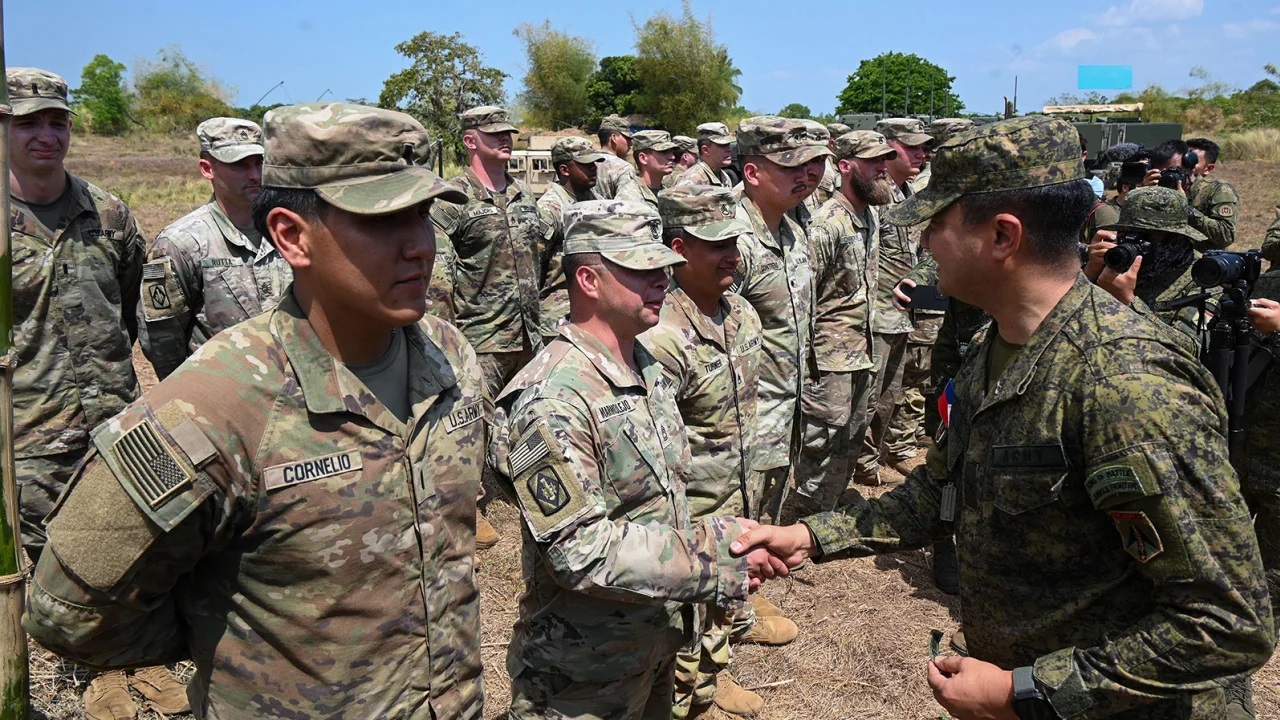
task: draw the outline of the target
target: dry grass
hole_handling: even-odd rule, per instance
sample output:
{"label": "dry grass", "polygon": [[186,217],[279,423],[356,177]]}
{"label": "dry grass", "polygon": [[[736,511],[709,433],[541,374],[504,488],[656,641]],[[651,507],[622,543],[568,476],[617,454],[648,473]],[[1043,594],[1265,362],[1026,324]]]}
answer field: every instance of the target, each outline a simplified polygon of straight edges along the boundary
{"label": "dry grass", "polygon": [[1223,136],[1220,143],[1221,157],[1227,160],[1246,161],[1261,161],[1280,162],[1280,128],[1259,128]]}
{"label": "dry grass", "polygon": [[[930,628],[952,631],[958,624],[959,602],[934,590],[928,554],[919,551],[808,567],[787,582],[768,586],[762,591],[800,625],[801,635],[795,643],[784,648],[739,647],[733,669],[746,686],[782,681],[794,682],[760,691],[768,703],[760,719],[842,718],[934,720],[945,717],[930,695],[924,676]],[[144,219],[151,235],[205,199],[168,192],[143,192],[150,187],[189,187],[195,174],[194,151],[171,141],[102,143],[81,141],[69,163],[71,170],[112,190],[136,193],[134,211]],[[484,624],[484,658],[488,693],[486,717],[503,715],[509,703],[509,684],[505,669],[505,644],[516,616],[517,598],[522,586],[519,561],[519,522],[513,507],[501,501],[492,503],[488,515],[503,534],[502,542],[479,557],[478,568]],[[1243,198],[1238,236],[1241,247],[1257,247],[1280,199],[1280,162],[1224,162],[1218,173],[1237,186]],[[48,718],[79,718],[84,675],[38,647],[33,648],[34,706]],[[1280,717],[1280,659],[1254,677],[1259,718]],[[146,387],[156,382],[144,358],[135,353],[135,363]]]}

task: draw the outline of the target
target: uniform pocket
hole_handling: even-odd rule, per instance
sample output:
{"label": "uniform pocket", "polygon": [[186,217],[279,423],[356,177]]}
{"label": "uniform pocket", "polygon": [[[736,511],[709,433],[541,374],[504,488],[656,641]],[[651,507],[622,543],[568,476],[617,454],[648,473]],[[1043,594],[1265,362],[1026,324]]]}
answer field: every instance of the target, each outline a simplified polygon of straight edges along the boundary
{"label": "uniform pocket", "polygon": [[994,508],[1010,515],[1019,515],[1058,502],[1061,498],[1062,488],[1067,472],[1063,469],[1034,470],[1030,469],[1019,469],[1015,470],[997,470],[993,472],[992,487]]}

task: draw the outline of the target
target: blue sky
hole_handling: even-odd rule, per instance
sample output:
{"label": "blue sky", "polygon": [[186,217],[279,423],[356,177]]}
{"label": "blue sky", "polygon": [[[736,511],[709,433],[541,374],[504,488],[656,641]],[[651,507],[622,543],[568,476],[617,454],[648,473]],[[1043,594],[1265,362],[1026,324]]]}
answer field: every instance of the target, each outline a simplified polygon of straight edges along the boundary
{"label": "blue sky", "polygon": [[[815,112],[831,111],[848,75],[860,61],[886,51],[914,52],[946,68],[956,79],[956,90],[970,111],[997,112],[1018,76],[1020,110],[1037,109],[1049,96],[1075,91],[1077,64],[1132,64],[1137,88],[1156,82],[1173,91],[1198,83],[1187,74],[1193,66],[1204,66],[1216,80],[1244,88],[1261,79],[1265,62],[1280,63],[1280,0],[1077,0],[1056,3],[1015,0],[933,3],[909,1],[870,3],[859,0],[790,2],[694,0],[694,13],[711,19],[716,34],[742,72],[743,105],[754,111],[775,112],[790,102],[803,102]],[[525,69],[522,47],[511,31],[521,23],[551,19],[554,27],[592,39],[598,56],[633,53],[634,26],[659,11],[680,12],[679,0],[634,0],[629,3],[505,0],[459,2],[371,0],[356,2],[266,0],[250,3],[131,0],[26,0],[5,3],[6,59],[10,65],[35,65],[63,74],[76,87],[82,67],[98,52],[133,67],[138,60],[153,58],[161,47],[174,44],[234,92],[235,105],[249,105],[282,79],[286,83],[265,102],[306,102],[329,90],[329,98],[376,98],[386,77],[408,64],[393,48],[419,31],[458,32],[483,52],[488,63],[510,74],[506,91],[514,97]]]}

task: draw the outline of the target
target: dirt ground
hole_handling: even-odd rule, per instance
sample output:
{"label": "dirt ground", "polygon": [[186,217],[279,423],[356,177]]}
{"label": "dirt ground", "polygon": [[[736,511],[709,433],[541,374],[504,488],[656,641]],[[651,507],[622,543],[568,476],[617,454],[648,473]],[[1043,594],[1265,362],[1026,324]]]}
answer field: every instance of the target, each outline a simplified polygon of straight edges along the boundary
{"label": "dirt ground", "polygon": [[[743,686],[757,687],[768,703],[759,717],[765,720],[791,720],[799,718],[933,720],[947,717],[933,700],[925,680],[929,630],[935,628],[950,632],[959,624],[960,602],[934,589],[929,554],[921,551],[807,567],[787,581],[766,586],[762,592],[800,626],[799,640],[784,648],[739,647],[733,669]],[[74,172],[128,199],[149,237],[208,198],[208,185],[198,178],[193,143],[169,138],[102,142],[77,137],[68,164]],[[479,555],[478,572],[482,592],[483,646],[487,688],[486,717],[499,717],[509,705],[509,687],[504,656],[521,588],[518,517],[512,507],[501,501],[490,504],[489,516],[504,537],[496,547]],[[1235,185],[1243,197],[1237,243],[1242,247],[1258,247],[1280,201],[1280,163],[1227,163],[1217,174]],[[33,645],[33,705],[41,717],[67,719],[83,717],[79,698],[86,681],[86,674]],[[1280,717],[1280,663],[1277,659],[1254,677],[1258,718]],[[156,381],[144,358],[135,352],[135,363],[147,388]],[[147,720],[162,717],[146,711],[140,716]]]}

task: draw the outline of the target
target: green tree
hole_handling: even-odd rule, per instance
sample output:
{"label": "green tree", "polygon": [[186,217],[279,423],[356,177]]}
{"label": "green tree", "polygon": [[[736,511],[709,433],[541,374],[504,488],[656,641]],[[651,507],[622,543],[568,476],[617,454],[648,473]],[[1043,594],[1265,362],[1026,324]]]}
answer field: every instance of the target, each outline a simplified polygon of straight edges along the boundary
{"label": "green tree", "polygon": [[482,54],[474,47],[464,42],[460,33],[446,35],[425,31],[395,46],[396,51],[411,60],[411,66],[393,74],[385,81],[378,103],[381,107],[401,110],[415,117],[446,147],[452,148],[455,160],[465,160],[465,151],[461,143],[462,130],[457,114],[469,108],[487,104],[501,104],[506,99],[502,84],[509,75],[484,64]]}
{"label": "green tree", "polygon": [[690,0],[683,0],[681,17],[660,13],[648,19],[637,31],[635,70],[640,85],[639,110],[649,116],[651,123],[676,133],[691,134],[698,123],[720,117],[737,104],[741,91],[736,82],[741,73],[733,64],[724,46],[716,42],[710,20],[700,21],[693,15]]}
{"label": "green tree", "polygon": [[586,125],[590,127],[596,127],[604,116],[611,114],[629,115],[636,112],[640,91],[640,87],[635,68],[635,55],[603,57],[599,63],[599,67],[589,78],[587,87],[588,91],[589,115]]}
{"label": "green tree", "polygon": [[792,103],[785,106],[778,111],[778,115],[782,117],[800,119],[812,119],[812,113],[809,107],[800,103]]}
{"label": "green tree", "polygon": [[1110,104],[1110,99],[1097,91],[1090,91],[1083,95],[1068,92],[1050,98],[1045,101],[1044,105],[1079,105]]}
{"label": "green tree", "polygon": [[881,112],[883,107],[889,114],[959,114],[965,106],[952,90],[955,79],[939,66],[914,54],[888,52],[871,59],[861,61],[857,69],[850,75],[846,86],[837,97],[837,114],[867,112]]}
{"label": "green tree", "polygon": [[152,131],[191,133],[199,123],[211,117],[232,115],[233,111],[227,102],[231,92],[207,75],[175,45],[161,49],[156,59],[139,63],[135,72],[134,85],[137,97],[136,108],[141,123]]}
{"label": "green tree", "polygon": [[596,59],[589,40],[552,29],[549,20],[540,25],[522,24],[513,33],[525,42],[528,67],[524,80],[525,89],[520,98],[531,123],[553,129],[584,124],[590,114],[588,85],[596,66]]}
{"label": "green tree", "polygon": [[236,116],[256,123],[262,125],[266,113],[275,108],[282,107],[285,103],[275,103],[267,105],[256,104],[246,108],[235,108],[235,114]]}
{"label": "green tree", "polygon": [[102,135],[121,135],[128,129],[130,120],[129,115],[130,97],[124,86],[125,65],[114,61],[105,54],[98,54],[82,69],[81,86],[72,90],[73,101],[87,117],[88,128],[92,133]]}

